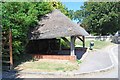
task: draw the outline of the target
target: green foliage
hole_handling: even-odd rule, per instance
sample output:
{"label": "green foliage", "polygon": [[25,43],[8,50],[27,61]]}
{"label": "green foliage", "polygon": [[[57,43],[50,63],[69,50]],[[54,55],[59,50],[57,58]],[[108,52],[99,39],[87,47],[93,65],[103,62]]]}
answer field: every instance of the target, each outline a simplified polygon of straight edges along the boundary
{"label": "green foliage", "polygon": [[62,48],[70,48],[70,47],[65,41],[61,39],[61,42],[60,43]]}
{"label": "green foliage", "polygon": [[86,31],[90,31],[91,33],[95,33],[100,35],[101,33],[101,35],[112,34],[116,32],[116,31],[120,29],[119,25],[120,25],[119,23],[120,19],[120,2],[98,2],[100,3],[94,2],[86,2],[85,1],[84,6],[80,7],[82,8],[82,10],[78,10],[75,12],[74,19],[79,20],[81,22],[82,20],[82,24],[80,24],[88,30]]}
{"label": "green foliage", "polygon": [[[16,59],[19,54],[24,53],[25,45],[29,40],[27,38],[27,34],[30,27],[34,27],[38,24],[37,23],[40,19],[40,17],[50,12],[57,7],[53,6],[53,5],[52,1],[51,3],[47,2],[11,2],[7,3],[9,2],[4,3],[6,2],[2,3],[2,23],[3,29],[1,30],[6,31],[8,31],[10,27],[12,28],[13,44],[13,52],[14,56],[17,56],[15,57]],[[67,11],[63,5],[59,2],[56,4],[58,5],[57,9],[59,9],[64,13],[67,15]]]}
{"label": "green foliage", "polygon": [[78,64],[79,64],[83,62],[80,60],[76,60]]}
{"label": "green foliage", "polygon": [[[0,3],[0,19],[2,15],[2,3]],[[0,22],[0,24],[1,24],[1,23]]]}
{"label": "green foliage", "polygon": [[69,13],[69,17],[70,19],[74,19],[74,11],[73,10],[69,10],[68,13]]}
{"label": "green foliage", "polygon": [[56,2],[58,1],[54,2],[50,2],[50,3],[54,9],[58,9],[67,16],[72,19],[70,12],[72,10],[68,10],[65,6],[66,5],[64,5],[60,2]]}

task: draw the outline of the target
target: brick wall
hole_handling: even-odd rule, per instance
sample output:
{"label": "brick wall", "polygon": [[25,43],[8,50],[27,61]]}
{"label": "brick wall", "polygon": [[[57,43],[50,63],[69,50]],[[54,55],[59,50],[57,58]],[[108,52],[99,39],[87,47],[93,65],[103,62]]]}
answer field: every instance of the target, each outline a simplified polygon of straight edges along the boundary
{"label": "brick wall", "polygon": [[44,55],[36,54],[31,55],[34,57],[32,58],[39,59],[52,59],[65,60],[69,60],[73,61],[76,60],[76,56],[64,55]]}

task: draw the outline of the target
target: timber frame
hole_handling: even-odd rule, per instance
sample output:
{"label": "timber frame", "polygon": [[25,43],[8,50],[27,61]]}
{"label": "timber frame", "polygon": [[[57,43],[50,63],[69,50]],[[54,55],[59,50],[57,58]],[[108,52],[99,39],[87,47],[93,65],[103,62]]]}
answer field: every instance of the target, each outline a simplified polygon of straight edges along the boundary
{"label": "timber frame", "polygon": [[[79,37],[81,36],[70,36],[70,41],[66,38],[65,37],[61,37],[70,47],[70,56],[75,56],[75,43],[77,37],[80,41],[84,42],[83,43],[83,48],[85,48],[85,36]],[[14,68],[13,67],[13,62],[12,49],[12,29],[10,29],[9,34],[9,47],[10,61],[10,69]]]}
{"label": "timber frame", "polygon": [[70,42],[67,38],[63,37],[62,38],[70,47],[70,54],[71,56],[75,56],[75,41],[77,37],[81,42],[82,40],[83,46],[84,49],[85,47],[85,36],[82,36],[82,38],[78,36],[71,36],[70,38]]}

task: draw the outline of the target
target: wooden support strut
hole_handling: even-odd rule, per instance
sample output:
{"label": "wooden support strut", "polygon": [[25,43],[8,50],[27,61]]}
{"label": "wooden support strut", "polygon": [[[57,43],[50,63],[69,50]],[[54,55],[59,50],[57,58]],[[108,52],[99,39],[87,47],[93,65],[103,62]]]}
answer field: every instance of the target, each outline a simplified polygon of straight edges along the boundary
{"label": "wooden support strut", "polygon": [[82,40],[79,36],[77,38],[81,40],[83,43],[83,48],[85,48],[85,36],[82,36]]}
{"label": "wooden support strut", "polygon": [[12,30],[10,28],[9,35],[9,48],[10,52],[9,50],[10,56],[10,68],[11,70],[13,66],[13,62],[12,51]]}
{"label": "wooden support strut", "polygon": [[85,36],[82,36],[83,40],[83,48],[85,48]]}
{"label": "wooden support strut", "polygon": [[78,36],[77,38],[81,40],[83,43],[83,40]]}

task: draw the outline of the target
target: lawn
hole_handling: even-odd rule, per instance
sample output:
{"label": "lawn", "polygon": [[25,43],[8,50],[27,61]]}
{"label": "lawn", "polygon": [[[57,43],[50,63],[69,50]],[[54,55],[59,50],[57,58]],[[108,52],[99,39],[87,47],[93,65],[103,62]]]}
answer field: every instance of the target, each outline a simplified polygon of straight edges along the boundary
{"label": "lawn", "polygon": [[[94,40],[95,41],[91,40],[87,40],[85,41],[85,45],[88,49],[89,48],[90,42],[93,41],[94,43],[94,47],[92,48],[97,49],[101,49],[107,46],[113,44],[109,41],[106,41]],[[82,41],[81,43],[78,39],[78,41],[76,41],[75,45],[76,43],[76,47],[82,47]]]}
{"label": "lawn", "polygon": [[63,72],[76,70],[80,67],[79,66],[77,62],[72,62],[65,60],[47,60],[41,59],[43,60],[36,61],[32,61],[26,62],[22,64],[21,64],[17,67],[14,69],[20,69],[24,70],[33,71],[48,72],[56,72],[54,71],[60,72],[58,71]]}
{"label": "lawn", "polygon": [[[110,45],[114,44],[109,41],[107,41],[95,40],[85,39],[85,47],[89,48],[90,46],[90,42],[93,41],[94,43],[94,47],[92,48],[97,49],[101,49],[109,45]],[[75,42],[75,46],[78,47],[82,47],[82,40],[81,42],[78,38]],[[61,39],[62,45],[62,47],[70,48],[70,47],[65,41]],[[67,37],[67,38],[70,42],[70,38]]]}

